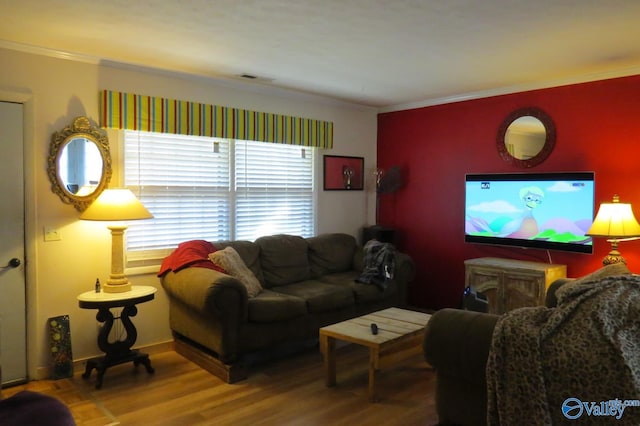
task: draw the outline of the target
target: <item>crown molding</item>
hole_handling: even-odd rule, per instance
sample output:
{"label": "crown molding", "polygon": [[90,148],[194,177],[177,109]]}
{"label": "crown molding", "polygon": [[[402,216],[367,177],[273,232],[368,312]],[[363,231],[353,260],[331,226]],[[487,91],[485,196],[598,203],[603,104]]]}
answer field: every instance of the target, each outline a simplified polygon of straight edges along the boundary
{"label": "crown molding", "polygon": [[377,108],[330,96],[281,86],[272,82],[261,80],[247,80],[237,76],[215,75],[183,70],[152,67],[133,63],[103,59],[98,63],[102,66],[136,72],[140,72],[168,77],[175,77],[212,84],[222,87],[265,95],[316,103],[332,106],[337,106],[371,112],[377,115]]}
{"label": "crown molding", "polygon": [[237,76],[214,75],[176,69],[169,69],[153,67],[146,65],[75,53],[4,40],[0,40],[0,48],[38,55],[125,70],[202,81],[238,90],[249,91],[266,95],[283,97],[289,99],[295,99],[334,106],[338,106],[377,113],[377,108],[334,97],[283,87],[271,82],[261,80],[253,81],[248,81]]}
{"label": "crown molding", "polygon": [[93,56],[52,49],[4,40],[0,40],[0,48],[24,52],[38,55],[87,63],[96,65],[101,63],[101,58]]}
{"label": "crown molding", "polygon": [[273,95],[298,98],[306,100],[382,113],[394,112],[491,97],[535,90],[543,89],[636,75],[640,75],[640,65],[610,71],[586,74],[551,80],[514,85],[480,91],[456,94],[448,96],[407,103],[391,105],[377,108],[333,97],[286,88],[262,82],[250,82],[240,81],[236,78],[221,76],[214,76],[178,70],[161,69],[133,63],[119,61],[88,55],[47,48],[4,40],[0,40],[0,48],[24,52],[43,56],[117,68],[152,73],[202,79],[225,86]]}
{"label": "crown molding", "polygon": [[586,74],[559,79],[508,86],[481,91],[471,92],[438,98],[434,98],[416,102],[393,105],[378,108],[378,113],[394,112],[465,101],[529,91],[563,86],[636,75],[640,75],[640,66],[634,66],[621,69],[603,72]]}

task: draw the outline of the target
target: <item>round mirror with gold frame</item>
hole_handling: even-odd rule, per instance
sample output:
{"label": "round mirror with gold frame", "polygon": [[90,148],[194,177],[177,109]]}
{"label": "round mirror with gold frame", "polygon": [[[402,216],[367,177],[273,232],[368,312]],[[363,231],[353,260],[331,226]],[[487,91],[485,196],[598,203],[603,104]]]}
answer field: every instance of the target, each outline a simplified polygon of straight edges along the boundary
{"label": "round mirror with gold frame", "polygon": [[84,211],[100,194],[107,186],[110,181],[112,172],[110,151],[107,137],[105,132],[93,126],[87,117],[82,116],[76,118],[71,125],[52,135],[48,160],[48,175],[52,185],[52,191],[60,197],[64,203],[71,204],[79,211]]}
{"label": "round mirror with gold frame", "polygon": [[535,166],[543,162],[551,153],[555,145],[556,131],[554,123],[550,116],[538,107],[525,107],[517,110],[508,115],[499,128],[497,138],[497,148],[500,155],[504,160],[518,167],[527,168]]}

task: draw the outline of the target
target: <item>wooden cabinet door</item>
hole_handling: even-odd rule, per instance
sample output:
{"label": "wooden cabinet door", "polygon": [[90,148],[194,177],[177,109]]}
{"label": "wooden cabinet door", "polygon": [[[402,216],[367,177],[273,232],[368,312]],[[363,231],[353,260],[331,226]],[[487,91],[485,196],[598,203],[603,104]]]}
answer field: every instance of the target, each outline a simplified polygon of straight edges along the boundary
{"label": "wooden cabinet door", "polygon": [[467,274],[466,281],[470,287],[476,291],[480,295],[486,297],[488,304],[488,312],[494,314],[502,313],[502,287],[501,282],[503,273],[500,271],[476,267],[467,269]]}
{"label": "wooden cabinet door", "polygon": [[533,273],[510,271],[504,273],[503,284],[503,300],[504,308],[503,312],[507,312],[520,307],[537,306],[543,304],[543,300],[545,281],[544,274],[538,273]]}

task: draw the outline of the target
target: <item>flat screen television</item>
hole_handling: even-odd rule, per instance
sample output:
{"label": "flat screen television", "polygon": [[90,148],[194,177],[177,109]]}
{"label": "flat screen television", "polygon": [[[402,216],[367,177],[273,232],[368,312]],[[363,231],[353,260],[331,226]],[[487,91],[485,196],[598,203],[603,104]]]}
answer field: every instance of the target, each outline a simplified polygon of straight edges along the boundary
{"label": "flat screen television", "polygon": [[466,174],[465,207],[465,242],[590,253],[593,251],[592,238],[585,234],[593,222],[595,198],[594,172],[574,172],[570,173],[528,173]]}

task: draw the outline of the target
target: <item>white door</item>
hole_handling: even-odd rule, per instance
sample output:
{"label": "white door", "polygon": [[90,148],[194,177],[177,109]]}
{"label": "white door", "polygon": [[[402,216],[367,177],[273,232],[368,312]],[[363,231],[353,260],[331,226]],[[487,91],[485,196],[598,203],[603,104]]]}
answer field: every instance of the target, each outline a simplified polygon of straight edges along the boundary
{"label": "white door", "polygon": [[0,270],[0,365],[3,384],[9,384],[25,381],[27,376],[26,355],[26,319],[25,296],[26,292],[24,266],[25,256],[24,237],[24,184],[23,161],[23,104],[4,102],[0,102],[0,196]]}

